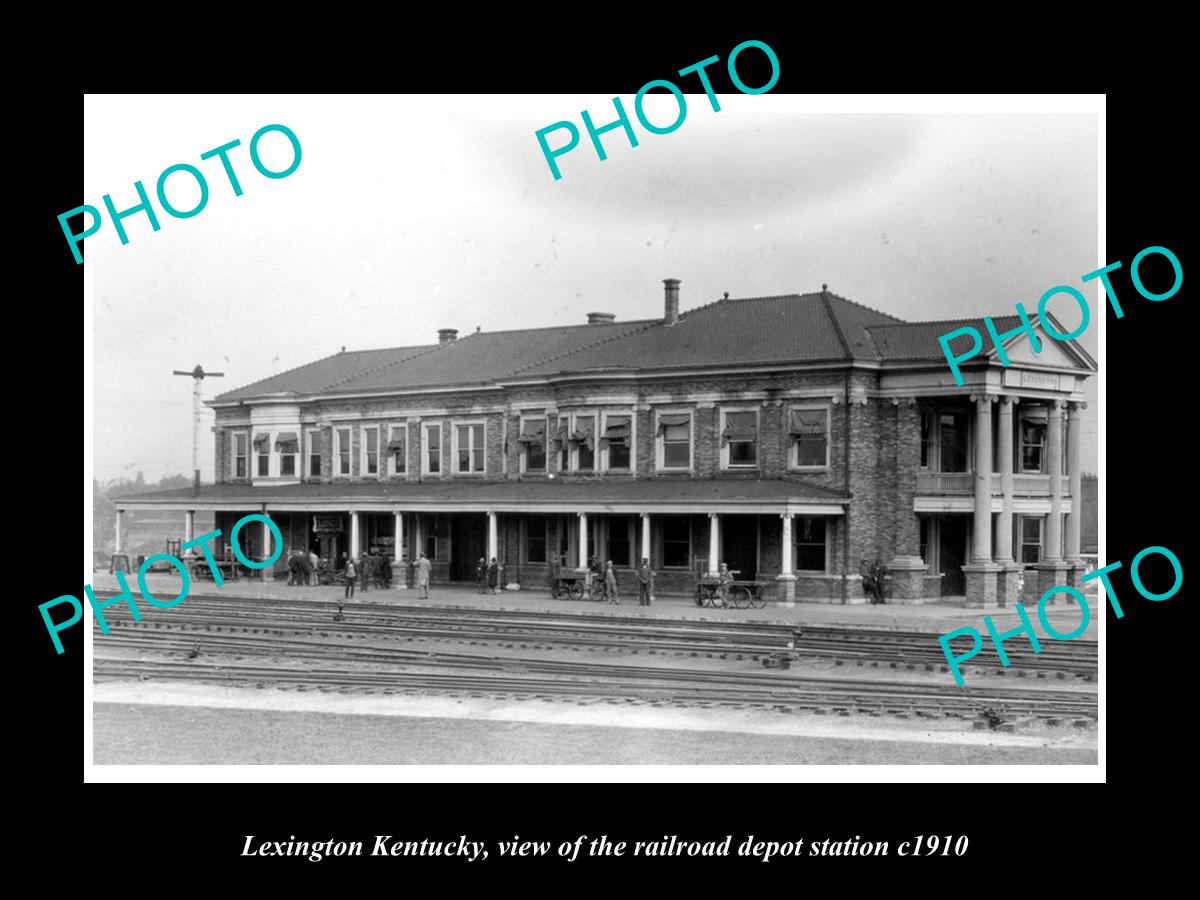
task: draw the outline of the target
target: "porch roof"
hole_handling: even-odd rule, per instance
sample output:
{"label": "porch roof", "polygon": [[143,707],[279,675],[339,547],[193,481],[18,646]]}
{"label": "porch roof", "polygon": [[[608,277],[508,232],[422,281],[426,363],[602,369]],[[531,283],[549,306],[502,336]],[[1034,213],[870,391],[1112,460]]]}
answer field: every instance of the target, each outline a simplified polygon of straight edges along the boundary
{"label": "porch roof", "polygon": [[113,500],[118,509],[194,509],[257,512],[331,511],[510,512],[669,512],[783,513],[825,515],[841,515],[848,500],[837,491],[803,482],[780,479],[611,478],[594,481],[572,481],[559,478],[520,481],[453,480],[420,482],[345,482],[250,486],[239,484],[202,485],[197,493],[188,488],[133,495]]}

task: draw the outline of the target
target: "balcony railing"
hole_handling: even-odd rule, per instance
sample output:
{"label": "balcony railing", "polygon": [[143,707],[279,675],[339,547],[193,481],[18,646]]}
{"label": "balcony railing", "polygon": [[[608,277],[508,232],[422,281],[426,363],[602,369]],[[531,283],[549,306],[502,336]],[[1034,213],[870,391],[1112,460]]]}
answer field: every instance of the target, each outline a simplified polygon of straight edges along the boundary
{"label": "balcony railing", "polygon": [[[974,473],[948,473],[918,472],[916,494],[923,495],[953,495],[968,496],[974,494]],[[1050,497],[1050,476],[1045,474],[1013,474],[1013,495],[1020,497]],[[991,492],[996,495],[1002,494],[1001,475],[993,472],[991,482]],[[1062,496],[1069,496],[1069,476],[1060,476]]]}

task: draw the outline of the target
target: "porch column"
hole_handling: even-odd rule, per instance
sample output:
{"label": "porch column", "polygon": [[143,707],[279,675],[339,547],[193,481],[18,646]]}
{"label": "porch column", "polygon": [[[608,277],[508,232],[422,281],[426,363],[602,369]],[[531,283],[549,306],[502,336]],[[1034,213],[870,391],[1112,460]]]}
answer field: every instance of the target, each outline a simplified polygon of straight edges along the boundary
{"label": "porch column", "polygon": [[975,445],[973,523],[971,563],[962,566],[966,582],[966,607],[988,608],[996,606],[999,568],[992,560],[991,489],[993,461],[992,446],[992,404],[996,398],[985,394],[976,394],[971,396],[976,405],[974,440]]}
{"label": "porch column", "polygon": [[1047,470],[1049,474],[1050,513],[1047,521],[1046,544],[1043,549],[1043,559],[1048,561],[1062,559],[1062,442],[1063,436],[1062,401],[1054,400],[1049,403],[1049,417],[1047,439]]}
{"label": "porch column", "polygon": [[586,513],[581,512],[578,514],[579,524],[578,557],[578,567],[582,569],[586,569],[588,564],[587,550],[588,538],[588,519]]}
{"label": "porch column", "polygon": [[122,553],[122,522],[124,513],[124,509],[117,509],[115,516],[115,544],[114,553]]}
{"label": "porch column", "polygon": [[992,432],[991,409],[994,398],[986,395],[975,395],[973,399],[976,405],[975,430],[974,512],[972,560],[976,562],[990,562],[992,558],[991,487],[993,463],[992,454]]}
{"label": "porch column", "polygon": [[401,565],[404,557],[404,542],[405,538],[404,529],[404,520],[402,512],[394,511],[394,548],[393,561],[396,566]]}
{"label": "porch column", "polygon": [[995,541],[996,551],[996,561],[1001,567],[998,586],[998,602],[1003,606],[1012,606],[1020,600],[1020,580],[1022,567],[1015,562],[1013,554],[1014,430],[1014,405],[1018,402],[1016,397],[1006,395],[999,398],[998,437],[998,446],[1000,478],[1002,497],[1002,510],[998,517]]}
{"label": "porch column", "polygon": [[[1047,468],[1049,483],[1050,512],[1047,516],[1041,562],[1038,566],[1037,588],[1039,596],[1056,587],[1067,583],[1071,567],[1063,558],[1062,547],[1062,513],[1063,423],[1062,410],[1064,402],[1060,400],[1051,400],[1048,405],[1047,456]],[[1069,602],[1064,595],[1057,595],[1049,601],[1051,604]]]}
{"label": "porch column", "polygon": [[782,576],[793,576],[792,528],[793,518],[792,513],[784,513],[781,517],[782,521],[781,572]]}
{"label": "porch column", "polygon": [[708,576],[716,576],[719,571],[719,534],[720,518],[718,514],[710,512],[709,516],[710,524],[709,543],[708,566]]}
{"label": "porch column", "polygon": [[641,513],[641,556],[639,560],[639,565],[641,559],[651,560],[651,554],[650,513]]}
{"label": "porch column", "polygon": [[1067,452],[1066,465],[1069,482],[1069,492],[1071,499],[1071,510],[1066,517],[1066,545],[1065,554],[1068,561],[1074,563],[1079,562],[1081,545],[1082,487],[1080,460],[1080,449],[1082,418],[1082,409],[1087,405],[1082,403],[1071,403],[1068,409]]}
{"label": "porch column", "polygon": [[357,511],[351,511],[350,515],[351,525],[350,548],[350,557],[356,559],[359,557],[360,536],[359,521],[359,515]]}
{"label": "porch column", "polygon": [[794,607],[795,599],[795,585],[796,579],[793,566],[793,516],[790,512],[781,513],[782,524],[781,549],[781,573],[776,579],[779,584],[777,592],[777,600],[786,607]]}
{"label": "porch column", "polygon": [[195,535],[195,510],[187,510],[185,513],[185,533],[184,542],[187,543],[194,539]]}
{"label": "porch column", "polygon": [[[271,554],[272,535],[269,526],[266,521],[261,522],[262,540],[262,560],[267,559]],[[273,573],[274,565],[265,567],[261,570],[263,581],[268,582],[273,581]],[[264,509],[263,512],[264,519],[270,519],[270,513]]]}
{"label": "porch column", "polygon": [[494,511],[487,511],[488,520],[487,541],[487,558],[489,561],[494,558],[498,558],[498,544],[497,515]]}

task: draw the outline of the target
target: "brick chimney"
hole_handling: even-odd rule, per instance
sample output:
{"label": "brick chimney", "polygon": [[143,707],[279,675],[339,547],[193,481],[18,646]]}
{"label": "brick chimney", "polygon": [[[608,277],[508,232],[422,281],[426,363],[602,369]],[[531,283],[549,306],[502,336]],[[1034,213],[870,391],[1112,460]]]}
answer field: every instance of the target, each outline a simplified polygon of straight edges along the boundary
{"label": "brick chimney", "polygon": [[677,323],[679,318],[679,290],[680,280],[673,278],[664,279],[665,293],[665,308],[664,323],[667,325],[673,325]]}
{"label": "brick chimney", "polygon": [[458,329],[448,328],[438,329],[439,345],[447,345],[456,341],[458,333]]}
{"label": "brick chimney", "polygon": [[603,312],[591,312],[587,314],[587,321],[588,325],[611,324],[615,321],[615,314]]}

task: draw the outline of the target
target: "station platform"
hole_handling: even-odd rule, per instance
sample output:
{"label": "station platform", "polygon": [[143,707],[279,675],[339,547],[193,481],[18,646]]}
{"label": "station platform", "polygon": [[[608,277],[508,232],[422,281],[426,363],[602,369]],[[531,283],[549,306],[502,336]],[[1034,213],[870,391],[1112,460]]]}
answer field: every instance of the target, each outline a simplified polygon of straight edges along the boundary
{"label": "station platform", "polygon": [[[940,633],[968,626],[984,631],[983,618],[989,615],[998,628],[1008,630],[1020,624],[1015,608],[978,609],[965,607],[962,601],[916,605],[838,605],[798,602],[792,607],[770,604],[761,609],[726,609],[697,606],[692,598],[676,596],[657,597],[651,607],[639,606],[636,593],[622,596],[620,605],[588,601],[557,600],[542,590],[501,591],[497,594],[479,594],[473,585],[432,585],[428,599],[421,599],[419,589],[356,590],[354,598],[345,601],[343,586],[288,586],[285,581],[240,580],[217,587],[211,582],[193,582],[188,596],[241,597],[296,601],[340,602],[349,605],[419,606],[540,611],[586,615],[679,618],[733,623],[740,621],[843,626]],[[1070,633],[1078,627],[1081,613],[1074,603],[1056,604],[1047,610],[1049,621],[1059,632]],[[147,588],[166,601],[178,594],[180,583],[177,574],[147,574]],[[1089,596],[1090,624],[1081,639],[1097,640],[1098,621],[1103,612],[1094,596]],[[117,590],[116,576],[98,571],[90,582],[95,589]],[[1026,611],[1037,627],[1036,609],[1026,605]],[[128,581],[136,593],[136,575]]]}

